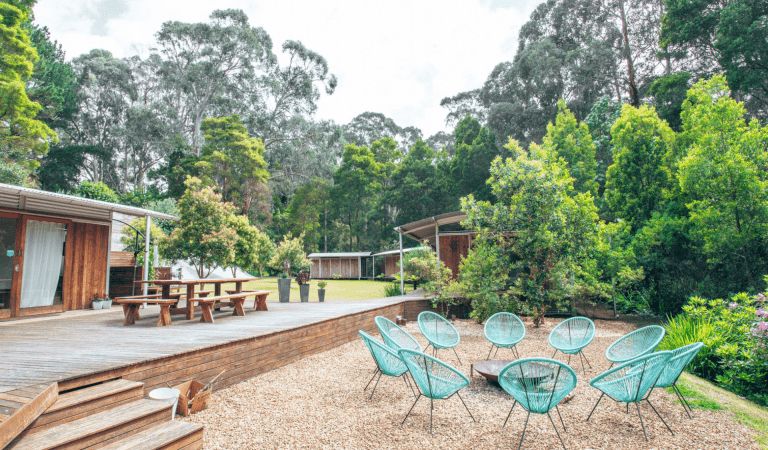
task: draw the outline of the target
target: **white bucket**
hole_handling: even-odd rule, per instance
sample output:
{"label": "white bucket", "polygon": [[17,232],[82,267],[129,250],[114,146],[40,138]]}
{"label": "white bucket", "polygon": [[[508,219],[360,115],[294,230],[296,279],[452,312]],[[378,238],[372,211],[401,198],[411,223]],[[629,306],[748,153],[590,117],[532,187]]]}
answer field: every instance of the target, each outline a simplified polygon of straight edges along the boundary
{"label": "white bucket", "polygon": [[151,399],[163,401],[173,404],[172,413],[172,420],[174,420],[176,412],[180,392],[178,389],[166,388],[159,388],[154,390],[149,393],[149,398]]}

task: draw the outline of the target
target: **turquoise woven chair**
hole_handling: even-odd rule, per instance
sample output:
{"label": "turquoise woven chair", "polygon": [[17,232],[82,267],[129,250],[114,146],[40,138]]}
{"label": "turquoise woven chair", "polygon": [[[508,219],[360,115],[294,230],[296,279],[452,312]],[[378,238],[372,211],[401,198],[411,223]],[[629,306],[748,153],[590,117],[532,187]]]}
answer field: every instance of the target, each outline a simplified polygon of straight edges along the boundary
{"label": "turquoise woven chair", "polygon": [[507,312],[499,312],[488,318],[484,326],[484,334],[486,338],[492,345],[488,355],[486,359],[488,360],[495,346],[497,350],[500,348],[511,348],[517,359],[519,359],[519,355],[516,349],[516,345],[522,341],[526,333],[525,327],[521,320],[515,315]]}
{"label": "turquoise woven chair", "polygon": [[621,364],[651,353],[655,350],[665,335],[665,329],[657,325],[652,325],[641,328],[621,337],[609,346],[605,353],[606,358],[612,363],[611,367],[615,364]]}
{"label": "turquoise woven chair", "polygon": [[596,332],[594,323],[589,319],[585,317],[572,317],[558,324],[551,332],[548,339],[549,344],[555,349],[552,357],[554,358],[558,351],[568,354],[568,364],[570,365],[571,356],[576,354],[579,355],[584,375],[586,373],[584,363],[585,359],[588,366],[592,369],[591,365],[582,351],[585,348],[593,341]]}
{"label": "turquoise woven chair", "polygon": [[671,351],[672,355],[670,359],[655,385],[655,388],[667,388],[671,387],[678,397],[690,420],[692,410],[690,406],[677,388],[676,383],[682,372],[695,357],[703,347],[703,343],[699,342],[680,347]]}
{"label": "turquoise woven chair", "polygon": [[648,439],[638,404],[645,399],[670,432],[675,435],[646,396],[653,388],[672,356],[672,351],[662,351],[639,357],[607,371],[591,380],[589,385],[603,392],[586,421],[589,421],[595,410],[604,396],[607,395],[615,401],[627,404],[627,411],[631,402],[635,404],[646,441]]}
{"label": "turquoise woven chair", "polygon": [[405,364],[419,389],[419,395],[402,422],[403,425],[422,396],[430,398],[430,433],[432,433],[432,416],[435,399],[447,399],[455,395],[461,400],[473,421],[475,420],[458,391],[470,385],[470,380],[456,369],[435,358],[420,352],[407,349],[400,349],[398,353]]}
{"label": "turquoise woven chair", "polygon": [[517,450],[521,448],[525,435],[529,418],[531,413],[547,415],[556,431],[562,445],[566,448],[550,414],[551,409],[556,408],[565,432],[567,431],[557,406],[575,387],[577,383],[577,377],[574,371],[568,365],[556,360],[544,358],[526,358],[509,364],[501,370],[498,379],[500,386],[515,399],[503,427],[505,427],[514,408],[519,403],[528,413],[519,445]]}
{"label": "turquoise woven chair", "polygon": [[401,377],[414,395],[416,395],[406,376],[408,369],[397,353],[365,332],[360,329],[359,334],[368,348],[377,366],[373,376],[364,389],[364,393],[378,374],[378,378],[372,390],[369,400],[373,397],[377,386],[382,375],[394,377]]}
{"label": "turquoise woven chair", "polygon": [[437,349],[452,348],[460,365],[462,364],[460,359],[457,354],[455,348],[459,343],[460,339],[459,334],[455,328],[443,317],[435,313],[428,311],[420,313],[417,320],[420,332],[422,333],[429,343],[433,348],[433,356],[437,358]]}
{"label": "turquoise woven chair", "polygon": [[378,315],[375,319],[375,323],[384,341],[392,350],[396,351],[401,348],[405,348],[418,351],[422,351],[421,345],[408,333],[393,322],[386,318]]}

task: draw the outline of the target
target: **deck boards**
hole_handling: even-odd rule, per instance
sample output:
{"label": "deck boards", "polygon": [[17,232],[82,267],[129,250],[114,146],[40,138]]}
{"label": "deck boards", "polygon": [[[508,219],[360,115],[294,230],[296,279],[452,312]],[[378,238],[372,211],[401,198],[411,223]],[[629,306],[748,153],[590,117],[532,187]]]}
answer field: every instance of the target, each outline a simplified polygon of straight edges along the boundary
{"label": "deck boards", "polygon": [[[402,311],[405,303],[424,300],[414,297],[393,297],[359,302],[291,303],[269,302],[270,311],[257,311],[247,308],[245,317],[233,316],[229,307],[214,313],[216,322],[212,324],[177,319],[168,327],[156,327],[158,308],[141,309],[141,319],[131,326],[123,326],[123,312],[116,308],[108,313],[94,314],[64,315],[46,320],[3,323],[0,327],[0,340],[3,344],[3,363],[0,367],[0,393],[33,384],[59,382],[60,389],[66,390],[68,381],[82,379],[81,385],[87,384],[90,375],[94,382],[109,379],[110,373],[136,380],[150,380],[161,386],[163,382],[216,373],[226,363],[229,384],[269,369],[353,339],[352,328],[358,325],[370,326],[376,310]],[[175,365],[172,356],[184,354],[184,360]],[[334,319],[344,319],[345,330],[337,330],[340,322]],[[257,358],[260,365],[257,370],[249,367]],[[264,337],[254,343],[254,337]],[[210,358],[215,353],[216,361]]]}

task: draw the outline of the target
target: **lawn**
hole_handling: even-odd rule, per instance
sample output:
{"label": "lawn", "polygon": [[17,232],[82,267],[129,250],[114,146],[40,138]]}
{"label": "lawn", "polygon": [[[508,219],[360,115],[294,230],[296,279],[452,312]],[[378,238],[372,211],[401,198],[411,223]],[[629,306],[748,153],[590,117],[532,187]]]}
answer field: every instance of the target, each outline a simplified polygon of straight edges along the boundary
{"label": "lawn", "polygon": [[[360,280],[326,280],[327,284],[326,289],[325,301],[351,301],[381,298],[385,296],[383,292],[388,283],[382,281]],[[243,288],[249,290],[268,290],[272,292],[266,300],[278,302],[278,293],[277,278],[263,278],[253,282],[246,283]],[[310,280],[310,289],[309,302],[318,302],[317,286],[318,280]],[[299,292],[299,285],[292,279],[290,301],[300,301]],[[225,284],[223,289],[234,289],[234,284]],[[412,286],[406,284],[406,293],[412,291]]]}

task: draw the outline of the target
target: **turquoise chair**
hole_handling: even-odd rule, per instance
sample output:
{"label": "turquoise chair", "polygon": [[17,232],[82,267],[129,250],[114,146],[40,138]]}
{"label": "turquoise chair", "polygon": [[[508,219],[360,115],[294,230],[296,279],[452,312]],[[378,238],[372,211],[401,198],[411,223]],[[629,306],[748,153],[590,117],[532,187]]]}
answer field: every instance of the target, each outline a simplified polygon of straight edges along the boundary
{"label": "turquoise chair", "polygon": [[676,383],[682,372],[695,357],[704,346],[702,342],[697,342],[672,350],[672,355],[670,359],[655,385],[655,388],[667,388],[671,387],[678,397],[690,420],[692,409],[680,392]]}
{"label": "turquoise chair", "polygon": [[519,445],[517,450],[521,448],[525,435],[530,414],[546,414],[555,429],[561,444],[566,448],[550,414],[551,409],[556,408],[565,432],[567,431],[557,406],[575,387],[577,383],[577,377],[574,371],[568,365],[556,360],[544,358],[527,358],[510,363],[501,370],[498,379],[500,386],[515,399],[503,426],[504,428],[518,402],[528,413]]}
{"label": "turquoise chair", "polygon": [[601,395],[587,419],[588,422],[604,396],[607,395],[615,401],[627,404],[627,413],[631,402],[635,404],[646,441],[648,439],[638,404],[645,399],[670,432],[675,435],[646,396],[653,389],[672,356],[672,351],[661,351],[636,358],[617,367],[608,370],[590,381],[591,386],[601,391]]}
{"label": "turquoise chair", "polygon": [[665,331],[663,327],[656,325],[651,325],[636,330],[618,339],[608,347],[605,353],[606,358],[612,363],[611,367],[615,364],[621,364],[651,353],[655,350],[665,335]]}
{"label": "turquoise chair", "polygon": [[433,356],[437,357],[437,349],[443,349],[452,348],[461,366],[461,361],[456,352],[455,348],[459,343],[460,339],[459,334],[455,328],[443,317],[435,313],[428,311],[420,313],[417,320],[420,332],[422,333],[429,343],[433,348]]}
{"label": "turquoise chair", "polygon": [[596,332],[594,323],[589,319],[585,317],[572,317],[558,324],[551,332],[548,339],[549,344],[555,349],[552,357],[554,358],[558,351],[568,354],[568,363],[570,366],[570,359],[572,355],[578,354],[582,365],[583,373],[586,374],[584,363],[585,359],[589,368],[593,368],[582,351],[593,341]]}
{"label": "turquoise chair", "polygon": [[432,433],[432,416],[435,399],[447,399],[455,395],[461,400],[473,421],[475,420],[458,391],[470,385],[470,380],[456,369],[433,357],[417,351],[406,349],[400,349],[398,353],[405,364],[419,389],[419,395],[402,422],[403,425],[422,396],[430,398],[430,433]]}
{"label": "turquoise chair", "polygon": [[369,400],[373,397],[377,386],[382,375],[394,377],[401,377],[414,395],[416,395],[406,376],[408,369],[397,353],[365,332],[360,329],[359,334],[368,348],[377,366],[373,376],[364,389],[365,392],[373,380],[378,374],[378,378],[372,390]]}
{"label": "turquoise chair", "polygon": [[507,348],[511,348],[517,359],[519,359],[519,355],[516,349],[516,345],[524,339],[526,332],[525,327],[521,320],[515,315],[507,312],[499,312],[488,318],[484,326],[484,334],[486,338],[492,345],[488,355],[486,359],[488,360],[494,347],[498,349],[502,347]]}
{"label": "turquoise chair", "polygon": [[408,333],[393,322],[386,318],[378,315],[375,319],[375,323],[385,343],[395,352],[401,348],[405,348],[418,351],[422,351],[421,345]]}

